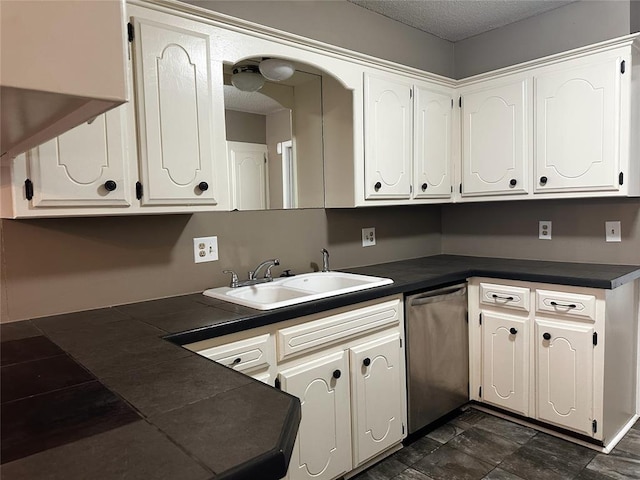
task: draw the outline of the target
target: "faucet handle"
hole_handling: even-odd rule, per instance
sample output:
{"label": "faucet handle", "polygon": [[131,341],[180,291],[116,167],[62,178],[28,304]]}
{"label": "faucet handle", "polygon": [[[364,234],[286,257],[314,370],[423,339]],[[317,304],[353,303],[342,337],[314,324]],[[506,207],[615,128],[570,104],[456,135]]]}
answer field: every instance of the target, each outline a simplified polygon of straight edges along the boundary
{"label": "faucet handle", "polygon": [[238,277],[236,273],[234,271],[230,270],[223,270],[223,273],[226,274],[231,274],[231,281],[229,286],[232,288],[234,288],[238,287]]}

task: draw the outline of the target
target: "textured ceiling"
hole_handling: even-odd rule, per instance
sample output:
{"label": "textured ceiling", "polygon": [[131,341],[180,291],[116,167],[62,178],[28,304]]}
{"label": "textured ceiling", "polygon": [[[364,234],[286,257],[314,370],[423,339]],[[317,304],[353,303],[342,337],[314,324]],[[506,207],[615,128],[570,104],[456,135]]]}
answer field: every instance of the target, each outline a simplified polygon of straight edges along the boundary
{"label": "textured ceiling", "polygon": [[347,0],[352,3],[400,22],[450,41],[455,42],[559,7],[577,0]]}

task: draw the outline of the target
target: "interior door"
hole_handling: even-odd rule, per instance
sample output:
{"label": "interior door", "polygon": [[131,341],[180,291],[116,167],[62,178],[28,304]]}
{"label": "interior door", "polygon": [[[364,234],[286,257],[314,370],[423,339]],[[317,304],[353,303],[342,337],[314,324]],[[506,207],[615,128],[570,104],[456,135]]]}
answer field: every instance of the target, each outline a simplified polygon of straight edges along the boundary
{"label": "interior door", "polygon": [[236,142],[228,141],[227,144],[229,161],[231,166],[232,208],[240,210],[263,210],[269,208],[268,193],[268,177],[267,160],[268,150],[267,145],[242,142]]}

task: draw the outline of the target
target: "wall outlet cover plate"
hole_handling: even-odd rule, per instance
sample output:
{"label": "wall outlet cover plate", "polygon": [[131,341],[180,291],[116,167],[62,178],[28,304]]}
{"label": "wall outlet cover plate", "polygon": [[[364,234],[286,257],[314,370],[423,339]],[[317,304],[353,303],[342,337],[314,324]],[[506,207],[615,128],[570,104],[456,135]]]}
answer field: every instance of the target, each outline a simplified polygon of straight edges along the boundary
{"label": "wall outlet cover plate", "polygon": [[362,245],[363,247],[367,247],[376,245],[376,240],[375,227],[369,227],[367,228],[363,228],[362,231]]}
{"label": "wall outlet cover plate", "polygon": [[218,244],[216,235],[209,237],[198,237],[193,239],[194,255],[194,263],[200,263],[214,261],[218,260]]}
{"label": "wall outlet cover plate", "polygon": [[539,221],[539,239],[547,240],[551,240],[552,236],[552,222],[550,221]]}
{"label": "wall outlet cover plate", "polygon": [[605,236],[606,242],[621,242],[621,221],[605,221]]}

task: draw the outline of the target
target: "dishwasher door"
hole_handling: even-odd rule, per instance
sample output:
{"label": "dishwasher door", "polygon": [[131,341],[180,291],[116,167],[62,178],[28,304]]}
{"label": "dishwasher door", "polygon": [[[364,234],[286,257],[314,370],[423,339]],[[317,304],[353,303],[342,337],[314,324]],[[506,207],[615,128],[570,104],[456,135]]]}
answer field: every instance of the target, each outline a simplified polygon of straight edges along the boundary
{"label": "dishwasher door", "polygon": [[469,356],[467,310],[467,287],[463,284],[409,296],[405,300],[406,321],[408,412],[409,434],[416,431],[468,402],[469,398]]}

